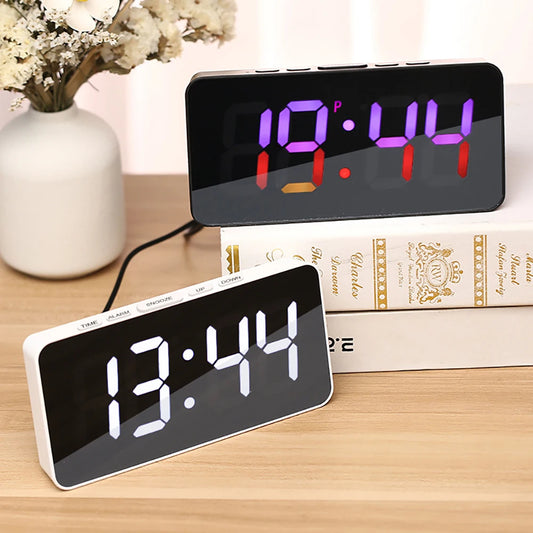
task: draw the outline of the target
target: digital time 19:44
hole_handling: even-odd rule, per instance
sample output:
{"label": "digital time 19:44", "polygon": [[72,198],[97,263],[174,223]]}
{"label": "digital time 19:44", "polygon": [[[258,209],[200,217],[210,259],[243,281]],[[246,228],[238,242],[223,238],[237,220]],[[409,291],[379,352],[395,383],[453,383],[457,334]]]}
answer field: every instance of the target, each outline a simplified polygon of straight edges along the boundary
{"label": "digital time 19:44", "polygon": [[[453,95],[456,102],[450,103],[449,96],[444,99],[445,106],[439,104],[439,98],[431,98],[421,106],[415,99],[404,99],[406,104],[399,106],[396,98],[391,106],[379,101],[370,102],[365,120],[355,121],[351,118],[344,118],[340,123],[343,133],[359,137],[353,149],[375,147],[382,149],[401,149],[401,156],[398,160],[397,177],[407,183],[413,177],[413,168],[417,153],[412,142],[421,127],[427,145],[419,147],[418,151],[437,150],[445,146],[457,146],[453,173],[461,180],[468,177],[470,148],[469,138],[472,128],[475,103],[473,98]],[[288,182],[281,187],[281,193],[310,193],[322,185],[324,180],[325,151],[324,146],[327,140],[335,142],[340,132],[331,132],[329,121],[331,115],[341,114],[344,102],[336,99],[328,106],[323,100],[315,99],[290,100],[279,112],[258,103],[232,106],[226,116],[226,124],[238,124],[238,114],[252,115],[255,106],[257,127],[256,143],[235,143],[236,129],[229,128],[225,138],[226,152],[222,159],[223,173],[231,172],[233,157],[243,154],[243,149],[257,150],[255,174],[255,184],[262,191],[269,186],[272,154],[281,149],[288,154],[308,154],[312,159],[312,168],[308,181]],[[454,133],[438,133],[440,122],[448,123],[451,117],[460,124]],[[338,177],[344,180],[351,178],[353,169],[343,166],[337,169]],[[386,130],[396,130],[395,134],[387,134]],[[385,119],[388,113],[393,119]],[[442,115],[443,111],[446,115],[443,121]],[[284,163],[288,159],[281,157]]]}
{"label": "digital time 19:44", "polygon": [[187,114],[191,208],[194,217],[203,224],[226,226],[470,212],[495,210],[504,198],[503,79],[498,68],[488,63],[361,69],[341,69],[265,74],[200,75],[193,79],[187,90]]}

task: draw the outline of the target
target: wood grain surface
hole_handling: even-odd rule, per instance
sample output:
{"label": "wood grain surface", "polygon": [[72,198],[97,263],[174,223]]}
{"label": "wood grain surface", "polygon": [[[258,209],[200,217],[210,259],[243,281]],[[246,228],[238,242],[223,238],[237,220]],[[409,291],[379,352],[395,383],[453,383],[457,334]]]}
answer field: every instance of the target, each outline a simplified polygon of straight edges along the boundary
{"label": "wood grain surface", "polygon": [[[259,532],[378,531],[397,532],[430,531],[504,532],[533,530],[533,371],[531,367],[335,375],[335,395],[326,407],[65,493],[55,487],[39,466],[21,348],[24,338],[31,333],[100,312],[106,301],[121,263],[117,262],[98,272],[78,280],[50,281],[29,278],[0,263],[0,531],[198,531]],[[180,236],[143,252],[132,262],[115,303],[115,307],[219,276],[220,272],[218,229],[206,228],[187,243]],[[130,176],[125,178],[128,210],[128,242],[126,252],[145,241],[168,232],[190,219],[186,179],[182,176]]]}

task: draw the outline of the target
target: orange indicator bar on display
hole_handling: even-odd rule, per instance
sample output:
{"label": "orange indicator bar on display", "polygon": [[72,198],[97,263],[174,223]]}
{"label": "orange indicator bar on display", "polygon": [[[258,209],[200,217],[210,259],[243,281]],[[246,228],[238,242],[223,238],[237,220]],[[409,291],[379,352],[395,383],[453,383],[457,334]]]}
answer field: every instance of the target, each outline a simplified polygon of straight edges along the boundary
{"label": "orange indicator bar on display", "polygon": [[313,183],[309,182],[303,182],[299,183],[297,182],[295,183],[290,183],[286,185],[281,189],[283,193],[297,193],[310,192],[315,191],[316,187]]}

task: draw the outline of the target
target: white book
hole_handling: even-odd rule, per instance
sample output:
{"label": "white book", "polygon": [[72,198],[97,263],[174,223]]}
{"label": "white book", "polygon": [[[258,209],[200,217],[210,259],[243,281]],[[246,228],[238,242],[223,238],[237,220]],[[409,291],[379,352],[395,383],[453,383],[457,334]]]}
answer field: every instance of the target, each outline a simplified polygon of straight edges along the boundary
{"label": "white book", "polygon": [[461,308],[455,309],[411,310],[389,311],[383,312],[373,311],[326,313],[332,369],[334,373],[382,371],[463,368],[533,365],[533,355],[531,348],[531,325],[533,321],[533,306],[516,307],[488,307],[483,309]]}
{"label": "white book", "polygon": [[533,152],[530,144],[533,137],[533,85],[508,88],[506,94],[506,198],[500,207],[492,212],[371,219],[221,228],[221,253],[222,273],[226,274],[284,257],[295,257],[315,264],[321,272],[326,311],[414,309],[533,305]]}

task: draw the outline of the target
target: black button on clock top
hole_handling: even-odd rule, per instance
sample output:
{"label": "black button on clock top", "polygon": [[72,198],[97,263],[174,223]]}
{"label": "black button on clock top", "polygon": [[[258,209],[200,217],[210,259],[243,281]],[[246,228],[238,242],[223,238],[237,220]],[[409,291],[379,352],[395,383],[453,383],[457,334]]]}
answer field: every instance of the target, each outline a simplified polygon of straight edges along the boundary
{"label": "black button on clock top", "polygon": [[368,66],[366,63],[355,63],[353,64],[341,64],[323,65],[317,66],[318,70],[328,70],[345,69],[360,68],[364,68]]}

